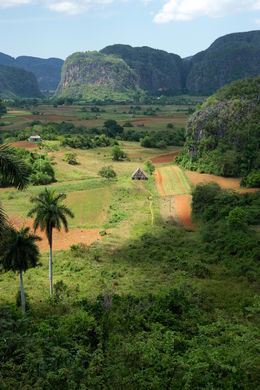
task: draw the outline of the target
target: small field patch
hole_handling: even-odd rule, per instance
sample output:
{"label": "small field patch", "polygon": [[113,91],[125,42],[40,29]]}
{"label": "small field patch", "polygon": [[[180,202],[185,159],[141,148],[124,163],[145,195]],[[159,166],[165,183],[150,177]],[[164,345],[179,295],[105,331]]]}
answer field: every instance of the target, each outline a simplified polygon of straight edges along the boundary
{"label": "small field patch", "polygon": [[190,192],[190,187],[188,182],[184,174],[180,168],[176,166],[165,166],[167,167],[158,168],[156,171],[156,182],[160,192],[163,196],[168,195],[177,195],[186,194]]}
{"label": "small field patch", "polygon": [[85,227],[101,227],[106,219],[111,196],[109,188],[100,188],[98,189],[94,189],[83,191],[78,191],[72,192],[68,194],[67,203],[68,205],[75,215],[75,218],[70,221],[70,227]]}
{"label": "small field patch", "polygon": [[215,182],[220,185],[221,188],[226,189],[238,189],[240,186],[240,179],[238,178],[229,178],[208,174],[204,174],[196,172],[190,171],[185,171],[185,174],[194,185],[195,186],[198,184],[204,183]]}

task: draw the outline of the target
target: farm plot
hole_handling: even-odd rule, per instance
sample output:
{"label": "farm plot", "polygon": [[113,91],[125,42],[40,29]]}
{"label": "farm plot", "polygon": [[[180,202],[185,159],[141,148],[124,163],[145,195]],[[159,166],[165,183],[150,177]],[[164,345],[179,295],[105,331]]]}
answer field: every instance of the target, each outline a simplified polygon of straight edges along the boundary
{"label": "farm plot", "polygon": [[96,189],[82,191],[77,191],[69,193],[67,200],[67,203],[73,212],[75,216],[70,222],[70,227],[85,227],[101,227],[105,221],[111,197],[111,193],[109,188],[100,188]]}
{"label": "farm plot", "polygon": [[157,186],[159,193],[164,196],[169,195],[175,196],[173,195],[190,194],[190,186],[183,172],[179,167],[175,166],[167,166],[160,168],[156,169],[156,173],[155,177]]}

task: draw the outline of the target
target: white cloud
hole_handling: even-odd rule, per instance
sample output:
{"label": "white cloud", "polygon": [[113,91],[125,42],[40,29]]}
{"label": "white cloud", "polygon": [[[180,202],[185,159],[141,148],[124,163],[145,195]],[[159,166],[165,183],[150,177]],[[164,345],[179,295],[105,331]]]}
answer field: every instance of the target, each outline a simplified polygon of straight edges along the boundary
{"label": "white cloud", "polygon": [[0,0],[0,8],[6,8],[14,6],[25,5],[31,3],[31,0]]}
{"label": "white cloud", "polygon": [[186,21],[195,19],[202,16],[217,17],[236,12],[247,11],[260,10],[260,0],[166,0],[164,5],[160,11],[155,15],[154,20],[157,23],[167,23],[173,21]]}
{"label": "white cloud", "polygon": [[51,10],[57,12],[64,13],[72,15],[78,14],[82,12],[86,11],[90,8],[93,8],[103,6],[111,3],[115,0],[49,0],[47,4],[47,7]]}

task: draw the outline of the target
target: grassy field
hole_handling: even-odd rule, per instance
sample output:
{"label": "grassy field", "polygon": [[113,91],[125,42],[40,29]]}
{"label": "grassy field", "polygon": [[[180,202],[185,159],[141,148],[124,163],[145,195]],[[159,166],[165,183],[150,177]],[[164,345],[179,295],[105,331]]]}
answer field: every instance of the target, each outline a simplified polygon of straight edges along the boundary
{"label": "grassy field", "polygon": [[[164,193],[164,195],[169,195],[173,196],[174,195],[189,194],[191,191],[191,187],[189,182],[183,170],[176,166],[170,165],[172,166],[166,166],[157,168],[157,178],[156,182],[159,191]],[[157,179],[160,178],[161,180]]]}

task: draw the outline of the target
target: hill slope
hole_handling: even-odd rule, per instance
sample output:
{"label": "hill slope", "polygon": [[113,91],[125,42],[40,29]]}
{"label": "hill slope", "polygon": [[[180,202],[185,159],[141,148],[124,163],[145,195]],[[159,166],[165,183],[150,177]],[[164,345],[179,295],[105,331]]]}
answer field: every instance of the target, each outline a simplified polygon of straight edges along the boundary
{"label": "hill slope", "polygon": [[137,76],[123,60],[111,55],[107,55],[96,52],[86,52],[84,53],[75,53],[67,58],[63,66],[61,80],[56,93],[57,96],[70,97],[81,99],[91,100],[95,98],[98,100],[113,100],[117,101],[124,100],[137,91]]}
{"label": "hill slope", "polygon": [[12,66],[0,65],[0,98],[14,98],[18,97],[23,98],[37,98],[42,96],[39,89],[36,78],[33,74],[22,69],[16,68]]}
{"label": "hill slope", "polygon": [[235,82],[221,89],[214,95],[208,98],[200,110],[195,113],[187,124],[187,138],[184,152],[177,159],[180,164],[184,167],[202,172],[210,173],[227,176],[245,176],[254,170],[260,169],[260,130],[259,126],[260,120],[260,77],[255,78],[250,78]]}
{"label": "hill slope", "polygon": [[16,58],[16,59],[3,53],[0,53],[0,64],[5,65],[11,66],[18,67],[33,73],[35,75],[41,90],[56,90],[57,87],[60,80],[62,66],[64,61],[58,58],[54,58],[44,59],[35,57],[25,56],[21,56]]}
{"label": "hill slope", "polygon": [[214,92],[222,86],[233,81],[251,76],[256,76],[260,75],[260,31],[252,31],[250,32],[230,34],[218,39],[206,50],[197,54],[189,61],[185,61],[185,65],[188,69],[186,83],[186,89],[191,94],[197,94],[208,95]]}
{"label": "hill slope", "polygon": [[178,94],[182,93],[184,85],[182,63],[181,58],[177,55],[168,53],[164,51],[154,49],[147,47],[132,47],[128,45],[118,45],[109,46],[101,50],[102,53],[115,55],[123,59],[128,64],[130,68],[134,70],[137,75],[139,87],[151,93],[166,92],[174,94]]}

